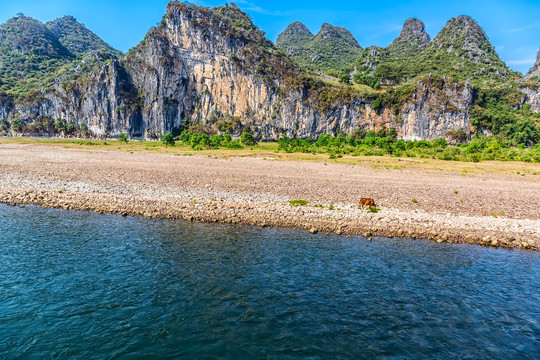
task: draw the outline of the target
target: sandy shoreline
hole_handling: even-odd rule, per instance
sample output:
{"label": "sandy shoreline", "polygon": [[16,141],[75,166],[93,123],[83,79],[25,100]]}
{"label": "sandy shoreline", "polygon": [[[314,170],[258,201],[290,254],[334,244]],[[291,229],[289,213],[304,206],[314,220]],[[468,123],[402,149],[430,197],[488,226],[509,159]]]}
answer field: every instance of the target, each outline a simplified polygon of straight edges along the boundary
{"label": "sandy shoreline", "polygon": [[[540,177],[503,174],[471,174],[425,171],[407,168],[376,169],[371,166],[316,162],[275,161],[269,158],[253,157],[220,158],[213,156],[179,156],[141,152],[99,151],[70,149],[54,146],[3,144],[0,148],[0,202],[8,204],[34,204],[42,206],[139,216],[269,226],[281,226],[341,234],[359,234],[366,237],[375,236],[422,238],[443,242],[469,243],[540,250]],[[381,209],[377,214],[356,208],[360,197],[373,197]],[[291,206],[288,200],[301,199],[310,202],[305,206]]]}

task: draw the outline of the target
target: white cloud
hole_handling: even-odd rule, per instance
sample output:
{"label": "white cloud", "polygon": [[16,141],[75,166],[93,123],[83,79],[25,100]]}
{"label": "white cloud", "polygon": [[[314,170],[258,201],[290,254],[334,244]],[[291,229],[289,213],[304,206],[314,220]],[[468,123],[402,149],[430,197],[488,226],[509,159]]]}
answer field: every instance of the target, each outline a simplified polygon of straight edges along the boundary
{"label": "white cloud", "polygon": [[539,23],[535,23],[530,25],[518,28],[510,29],[502,29],[501,32],[506,33],[514,33],[527,31],[540,27],[540,21]]}
{"label": "white cloud", "polygon": [[242,9],[246,11],[250,11],[266,15],[275,16],[279,16],[283,15],[283,13],[278,11],[271,11],[263,8],[254,3],[244,0],[236,0],[236,3],[241,5],[245,5],[246,6],[241,6]]}
{"label": "white cloud", "polygon": [[512,65],[528,65],[532,66],[535,62],[535,59],[533,58],[527,58],[525,59],[519,59],[511,60],[507,61],[507,64]]}

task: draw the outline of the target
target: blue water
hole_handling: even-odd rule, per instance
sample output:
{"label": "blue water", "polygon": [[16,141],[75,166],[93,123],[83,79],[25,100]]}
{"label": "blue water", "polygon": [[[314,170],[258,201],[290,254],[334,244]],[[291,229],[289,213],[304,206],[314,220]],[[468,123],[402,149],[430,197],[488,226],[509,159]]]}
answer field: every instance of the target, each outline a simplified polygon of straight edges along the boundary
{"label": "blue water", "polygon": [[362,359],[382,358],[399,359],[540,359],[540,253],[448,244],[375,238],[373,242],[367,242],[360,237],[314,236],[301,231],[155,220],[80,212],[0,206],[0,359],[140,359],[193,358],[216,359]]}

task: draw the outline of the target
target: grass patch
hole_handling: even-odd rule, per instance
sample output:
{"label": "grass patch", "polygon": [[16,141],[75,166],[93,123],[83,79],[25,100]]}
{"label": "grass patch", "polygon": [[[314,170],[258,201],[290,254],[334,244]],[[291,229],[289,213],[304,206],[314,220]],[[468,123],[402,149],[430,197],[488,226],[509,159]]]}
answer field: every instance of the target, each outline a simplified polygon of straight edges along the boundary
{"label": "grass patch", "polygon": [[368,206],[370,207],[366,210],[370,213],[378,213],[381,209],[375,206]]}
{"label": "grass patch", "polygon": [[305,200],[297,199],[299,200],[290,200],[289,203],[293,206],[305,206],[309,203]]}

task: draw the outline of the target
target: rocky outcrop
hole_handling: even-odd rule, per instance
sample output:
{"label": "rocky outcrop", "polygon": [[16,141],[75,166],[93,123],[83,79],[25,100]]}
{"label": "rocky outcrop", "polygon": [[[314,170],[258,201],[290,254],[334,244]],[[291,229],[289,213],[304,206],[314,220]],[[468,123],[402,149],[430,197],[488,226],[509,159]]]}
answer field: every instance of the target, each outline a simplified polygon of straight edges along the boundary
{"label": "rocky outcrop", "polygon": [[535,76],[540,77],[540,49],[537,55],[535,63],[531,69],[529,71],[526,76],[526,78],[531,78]]}
{"label": "rocky outcrop", "polygon": [[357,60],[357,67],[358,67],[373,76],[373,72],[380,63],[385,61],[389,54],[389,52],[383,48],[374,45],[368,47],[363,51],[361,55]]}
{"label": "rocky outcrop", "polygon": [[152,138],[176,128],[181,128],[191,124],[200,124],[207,128],[231,132],[236,135],[248,128],[261,140],[276,140],[282,133],[292,137],[316,137],[323,134],[341,131],[351,135],[358,128],[378,130],[383,127],[395,127],[401,136],[408,139],[419,138],[431,139],[444,136],[449,129],[470,129],[469,112],[475,90],[469,84],[442,78],[428,77],[409,87],[406,93],[391,92],[376,96],[357,92],[352,87],[327,85],[303,72],[277,51],[238,8],[230,6],[213,10],[171,1],[160,26],[152,29],[143,41],[127,55],[125,60],[110,60],[90,74],[73,81],[63,78],[58,79],[53,90],[44,92],[30,101],[14,103],[11,99],[0,98],[0,117],[21,120],[28,124],[40,116],[54,119],[63,119],[86,128],[96,136],[113,136],[119,133],[127,133],[134,137]]}
{"label": "rocky outcrop", "polygon": [[436,79],[432,78],[427,78],[428,82],[419,82],[412,97],[411,101],[407,102],[401,110],[401,137],[407,140],[431,139],[439,137],[448,137],[448,131],[453,130],[464,130],[467,134],[473,131],[470,120],[469,113],[469,109],[473,105],[474,95],[474,88],[467,83]]}
{"label": "rocky outcrop", "polygon": [[524,104],[528,104],[531,106],[531,110],[536,112],[540,112],[540,87],[536,84],[529,84],[526,86],[520,87],[519,90],[525,94],[524,99]]}

